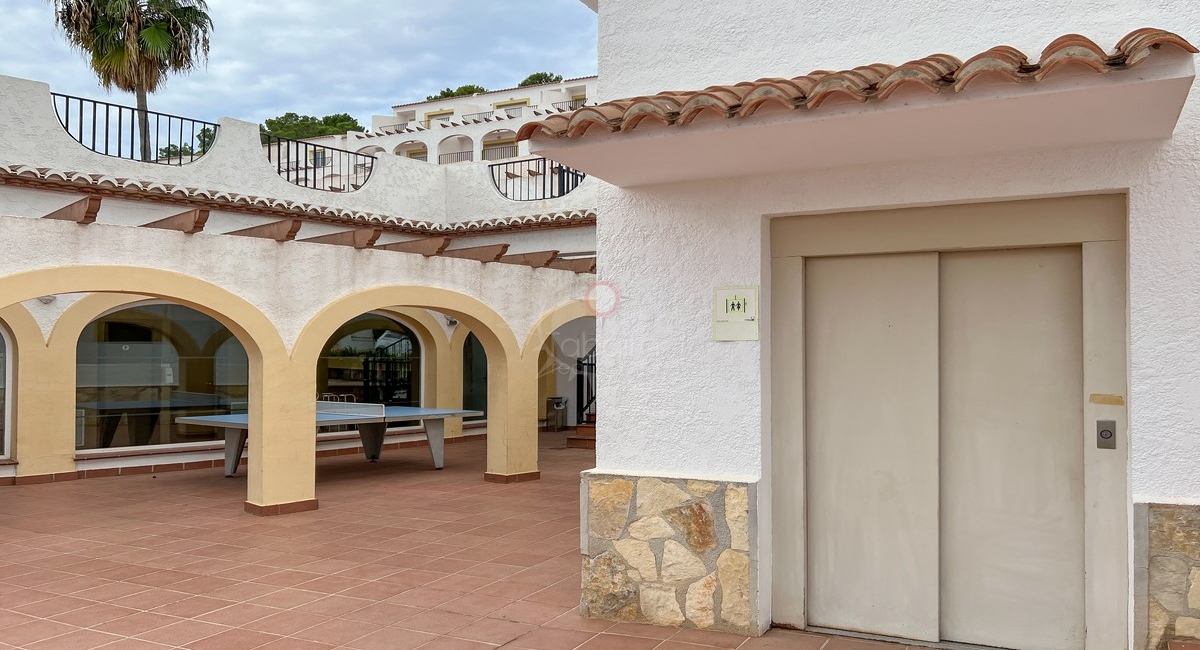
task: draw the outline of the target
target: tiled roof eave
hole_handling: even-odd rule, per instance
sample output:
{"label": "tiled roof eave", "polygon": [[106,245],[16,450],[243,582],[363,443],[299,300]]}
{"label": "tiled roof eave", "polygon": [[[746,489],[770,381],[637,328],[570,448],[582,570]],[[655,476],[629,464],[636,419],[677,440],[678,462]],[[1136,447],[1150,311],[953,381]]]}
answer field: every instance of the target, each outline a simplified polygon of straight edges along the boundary
{"label": "tiled roof eave", "polygon": [[1137,65],[1164,45],[1195,54],[1199,50],[1175,33],[1144,27],[1125,36],[1107,53],[1092,41],[1075,33],[1062,36],[1048,45],[1035,63],[1014,47],[996,46],[964,61],[947,54],[936,54],[899,65],[881,63],[840,71],[819,70],[796,78],[770,78],[694,91],[667,91],[653,95],[610,101],[522,125],[516,138],[524,141],[539,136],[574,139],[595,132],[626,132],[647,120],[671,127],[684,126],[706,111],[730,118],[747,118],[768,103],[793,108],[816,109],[835,96],[863,102],[885,101],[901,87],[916,85],[935,93],[961,92],[978,79],[988,77],[1017,82],[1039,82],[1064,67],[1084,67],[1098,73],[1121,72]]}
{"label": "tiled roof eave", "polygon": [[574,209],[542,214],[494,217],[448,223],[424,221],[264,197],[259,197],[79,172],[63,171],[24,165],[0,166],[0,184],[61,192],[75,192],[129,200],[163,203],[283,218],[297,218],[308,221],[348,226],[376,226],[387,232],[414,235],[460,236],[595,225],[596,213],[591,209]]}

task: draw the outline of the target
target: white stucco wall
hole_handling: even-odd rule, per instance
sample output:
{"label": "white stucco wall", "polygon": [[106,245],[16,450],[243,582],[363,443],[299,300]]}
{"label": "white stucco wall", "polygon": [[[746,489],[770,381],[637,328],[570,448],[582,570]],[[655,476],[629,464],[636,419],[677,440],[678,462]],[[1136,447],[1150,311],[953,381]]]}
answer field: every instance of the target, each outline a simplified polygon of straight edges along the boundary
{"label": "white stucco wall", "polygon": [[1199,36],[1195,4],[1182,0],[1038,0],[1023,4],[972,2],[959,5],[922,1],[829,3],[793,2],[778,0],[660,0],[650,3],[639,0],[604,0],[599,3],[599,97],[602,101],[668,90],[695,89],[770,76],[796,77],[814,70],[836,70],[882,62],[897,64],[942,51],[964,59],[997,45],[1014,46],[1034,58],[1054,39],[1067,33],[1081,33],[1107,49],[1132,30],[1149,26],[1178,32],[1194,40]]}

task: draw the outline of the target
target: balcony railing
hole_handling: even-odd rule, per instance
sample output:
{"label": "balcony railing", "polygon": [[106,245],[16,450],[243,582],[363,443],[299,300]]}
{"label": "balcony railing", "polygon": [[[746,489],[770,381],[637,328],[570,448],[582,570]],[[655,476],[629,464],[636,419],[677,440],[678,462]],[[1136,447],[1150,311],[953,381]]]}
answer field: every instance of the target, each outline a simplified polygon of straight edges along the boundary
{"label": "balcony railing", "polygon": [[556,102],[552,104],[554,108],[561,111],[576,110],[582,107],[586,104],[586,98],[580,98],[578,99],[573,99],[568,101]]}
{"label": "balcony railing", "polygon": [[422,123],[424,128],[427,129],[431,128],[431,124],[434,122],[448,122],[452,119],[453,115],[445,115],[447,116],[442,116],[425,119]]}
{"label": "balcony railing", "polygon": [[486,112],[481,112],[463,115],[462,118],[465,121],[479,121],[488,118],[492,117],[494,115],[494,111],[484,111]]}
{"label": "balcony railing", "polygon": [[410,159],[415,160],[426,162],[428,161],[428,152],[417,154],[412,154],[408,156]]}
{"label": "balcony railing", "polygon": [[539,107],[536,105],[523,105],[519,106],[514,106],[501,109],[508,118],[518,118],[524,116],[526,110],[531,111]]}
{"label": "balcony railing", "polygon": [[472,161],[473,159],[473,151],[461,151],[463,152],[458,152],[439,154],[438,159],[438,164],[445,164]]}
{"label": "balcony railing", "polygon": [[492,146],[490,147],[485,145],[482,152],[482,156],[484,160],[492,161],[518,157],[518,145],[512,144],[510,145]]}
{"label": "balcony railing", "polygon": [[375,156],[348,151],[302,141],[263,135],[262,140],[268,159],[276,165],[277,173],[287,181],[300,186],[324,191],[339,192],[356,190],[368,180],[373,170]]}
{"label": "balcony railing", "polygon": [[103,155],[144,162],[168,165],[180,165],[194,161],[204,155],[212,146],[219,128],[218,124],[152,111],[145,111],[145,137],[137,108],[55,93],[51,93],[57,116],[64,129],[78,142],[92,151]]}
{"label": "balcony railing", "polygon": [[573,190],[586,178],[586,174],[544,158],[534,158],[488,165],[495,188],[506,198],[516,201],[528,201],[557,198],[565,195]]}

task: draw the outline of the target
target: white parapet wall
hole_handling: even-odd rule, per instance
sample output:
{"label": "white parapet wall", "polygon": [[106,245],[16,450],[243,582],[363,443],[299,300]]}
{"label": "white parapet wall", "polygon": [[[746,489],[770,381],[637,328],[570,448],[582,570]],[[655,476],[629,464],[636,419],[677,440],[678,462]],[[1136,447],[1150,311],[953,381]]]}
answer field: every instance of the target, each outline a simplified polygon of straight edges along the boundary
{"label": "white parapet wall", "polygon": [[[62,172],[93,174],[112,179],[135,179],[143,183],[197,189],[211,195],[235,195],[269,199],[281,205],[326,207],[348,212],[433,223],[557,212],[594,206],[596,181],[588,179],[566,197],[534,202],[509,201],[495,188],[486,163],[474,162],[443,167],[390,154],[377,155],[370,178],[357,190],[336,193],[299,186],[282,178],[260,144],[259,125],[222,117],[212,149],[194,161],[183,165],[153,164],[98,154],[73,139],[58,120],[48,84],[0,75],[0,142],[0,166],[22,165]],[[365,142],[350,142],[362,150]]]}

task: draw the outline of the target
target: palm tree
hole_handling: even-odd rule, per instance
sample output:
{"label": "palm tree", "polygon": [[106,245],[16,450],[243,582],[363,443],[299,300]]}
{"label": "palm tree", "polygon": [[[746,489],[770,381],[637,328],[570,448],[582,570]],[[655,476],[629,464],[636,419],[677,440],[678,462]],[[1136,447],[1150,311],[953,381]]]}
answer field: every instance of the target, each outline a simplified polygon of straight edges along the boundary
{"label": "palm tree", "polygon": [[171,73],[188,72],[208,58],[212,25],[205,0],[51,0],[55,8],[57,25],[62,29],[69,43],[90,58],[89,64],[107,90],[118,89],[136,94],[142,160],[150,161],[153,154],[149,134],[147,95],[157,91]]}

